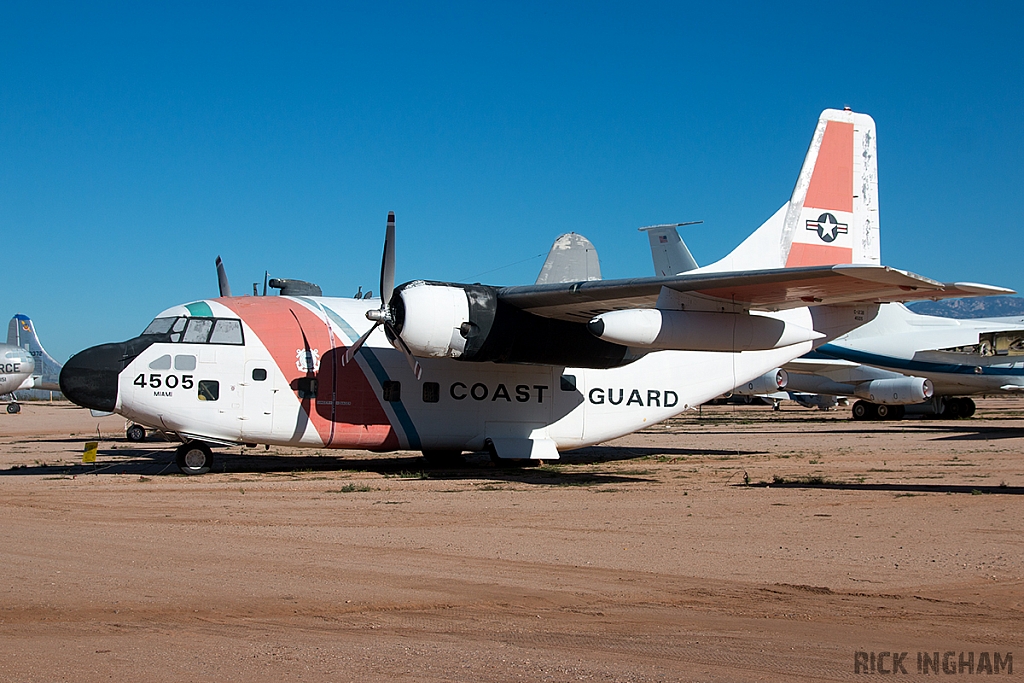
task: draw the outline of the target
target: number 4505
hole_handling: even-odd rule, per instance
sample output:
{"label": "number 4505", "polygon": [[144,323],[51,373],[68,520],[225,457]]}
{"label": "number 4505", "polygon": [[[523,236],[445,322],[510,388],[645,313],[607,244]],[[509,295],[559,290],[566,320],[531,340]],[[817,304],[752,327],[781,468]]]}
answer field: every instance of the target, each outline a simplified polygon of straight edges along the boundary
{"label": "number 4505", "polygon": [[181,389],[191,389],[194,385],[193,375],[182,375],[179,382],[178,375],[170,374],[165,376],[159,373],[152,373],[148,375],[143,374],[139,374],[133,382],[134,385],[145,388],[146,387],[156,388],[165,387],[171,389],[177,388],[180,382]]}

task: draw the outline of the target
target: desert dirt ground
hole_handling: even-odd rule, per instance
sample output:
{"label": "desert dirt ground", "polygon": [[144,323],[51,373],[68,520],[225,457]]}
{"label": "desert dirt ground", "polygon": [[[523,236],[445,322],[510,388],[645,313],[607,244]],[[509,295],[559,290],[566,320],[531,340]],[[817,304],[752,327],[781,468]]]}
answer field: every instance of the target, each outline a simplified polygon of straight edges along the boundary
{"label": "desert dirt ground", "polygon": [[[854,680],[855,652],[907,652],[906,673],[916,676],[916,652],[1013,652],[1019,660],[1011,677],[1024,675],[1024,400],[983,399],[975,419],[956,421],[851,422],[848,409],[825,413],[794,407],[707,407],[611,443],[563,455],[557,464],[522,469],[495,467],[482,455],[470,455],[464,467],[433,470],[415,453],[218,449],[215,473],[185,478],[173,466],[173,445],[156,440],[130,445],[119,417],[96,418],[67,404],[26,404],[21,414],[0,416],[0,681],[509,681]],[[100,443],[97,465],[81,465],[82,444],[91,437]]]}

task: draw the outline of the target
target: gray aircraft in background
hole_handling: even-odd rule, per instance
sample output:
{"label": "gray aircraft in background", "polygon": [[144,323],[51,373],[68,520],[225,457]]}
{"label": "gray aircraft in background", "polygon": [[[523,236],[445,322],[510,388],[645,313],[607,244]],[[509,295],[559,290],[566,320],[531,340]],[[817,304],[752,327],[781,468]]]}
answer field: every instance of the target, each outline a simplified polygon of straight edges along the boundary
{"label": "gray aircraft in background", "polygon": [[11,320],[8,327],[7,344],[0,344],[0,396],[9,395],[12,399],[7,406],[7,412],[13,414],[21,411],[15,392],[37,389],[53,391],[59,391],[59,375],[62,365],[53,359],[45,350],[40,343],[31,319],[24,314],[16,314]]}

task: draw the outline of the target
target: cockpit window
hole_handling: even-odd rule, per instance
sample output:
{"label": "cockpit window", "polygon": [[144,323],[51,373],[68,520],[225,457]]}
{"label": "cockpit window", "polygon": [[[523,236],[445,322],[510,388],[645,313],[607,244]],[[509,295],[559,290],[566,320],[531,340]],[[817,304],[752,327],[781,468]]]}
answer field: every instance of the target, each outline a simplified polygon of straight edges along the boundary
{"label": "cockpit window", "polygon": [[189,321],[188,326],[182,339],[183,343],[206,343],[214,323],[213,319],[203,318],[194,318]]}
{"label": "cockpit window", "polygon": [[160,357],[150,363],[149,368],[155,370],[166,370],[171,368],[171,356],[168,354]]}
{"label": "cockpit window", "polygon": [[168,335],[171,342],[176,343],[188,343],[244,345],[244,339],[241,321],[237,319],[225,318],[213,318],[166,317],[154,319],[141,334],[149,334]]}
{"label": "cockpit window", "polygon": [[177,319],[172,317],[166,318],[156,318],[149,324],[143,332],[142,335],[153,334],[166,334],[171,328]]}
{"label": "cockpit window", "polygon": [[219,319],[215,322],[213,331],[210,337],[210,343],[221,344],[243,344],[241,323],[239,320],[227,319]]}

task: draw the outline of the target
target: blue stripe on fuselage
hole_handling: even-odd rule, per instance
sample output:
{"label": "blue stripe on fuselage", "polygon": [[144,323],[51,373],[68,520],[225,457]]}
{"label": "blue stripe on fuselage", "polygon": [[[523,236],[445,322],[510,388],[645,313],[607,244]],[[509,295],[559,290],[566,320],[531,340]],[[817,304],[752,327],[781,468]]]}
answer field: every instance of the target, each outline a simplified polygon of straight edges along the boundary
{"label": "blue stripe on fuselage", "polygon": [[[389,403],[406,434],[411,449],[420,449],[421,443],[416,428],[403,402],[399,401]],[[340,315],[321,302],[320,306],[315,302],[305,297],[296,297],[317,308],[322,308],[328,316],[349,338],[349,345],[361,336]],[[379,384],[390,380],[389,375],[370,347],[364,344],[357,353],[363,356]]]}
{"label": "blue stripe on fuselage", "polygon": [[[983,375],[995,375],[1024,376],[1024,368],[1019,368],[1000,366],[983,366],[932,362],[902,359],[859,351],[841,347],[826,343],[815,351],[830,357],[884,368],[892,368],[913,373],[933,373]],[[976,371],[980,366],[981,372]]]}

